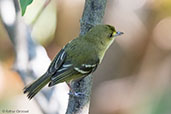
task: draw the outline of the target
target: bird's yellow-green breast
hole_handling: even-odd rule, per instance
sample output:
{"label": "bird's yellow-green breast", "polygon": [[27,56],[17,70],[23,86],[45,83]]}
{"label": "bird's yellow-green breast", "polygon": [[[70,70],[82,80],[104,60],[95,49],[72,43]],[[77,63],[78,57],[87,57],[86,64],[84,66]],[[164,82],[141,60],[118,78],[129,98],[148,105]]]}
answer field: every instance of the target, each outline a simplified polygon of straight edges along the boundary
{"label": "bird's yellow-green breast", "polygon": [[68,44],[65,49],[69,56],[68,57],[68,58],[72,58],[72,60],[81,64],[82,63],[89,62],[93,60],[94,59],[100,59],[100,61],[102,60],[106,51],[115,39],[114,36],[116,33],[116,31],[114,27],[109,25],[97,25],[91,29],[90,30],[88,33],[83,36],[81,36],[75,39]]}

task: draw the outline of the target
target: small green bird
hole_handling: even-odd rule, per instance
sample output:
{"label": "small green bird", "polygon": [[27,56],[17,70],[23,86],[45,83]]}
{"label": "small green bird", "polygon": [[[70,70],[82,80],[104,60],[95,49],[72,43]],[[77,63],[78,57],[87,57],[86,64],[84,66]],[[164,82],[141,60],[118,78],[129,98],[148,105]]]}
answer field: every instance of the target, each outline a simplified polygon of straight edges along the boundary
{"label": "small green bird", "polygon": [[86,34],[77,38],[76,38],[67,44],[56,56],[51,63],[47,71],[39,78],[31,84],[25,87],[24,89],[24,93],[28,93],[28,98],[31,99],[46,85],[49,83],[48,87],[54,86],[54,85],[62,82],[66,82],[68,83],[73,80],[79,79],[86,76],[95,71],[97,67],[102,60],[106,51],[115,39],[116,37],[124,33],[122,32],[116,32],[115,28],[113,26],[107,25],[95,25],[97,26],[91,28]]}

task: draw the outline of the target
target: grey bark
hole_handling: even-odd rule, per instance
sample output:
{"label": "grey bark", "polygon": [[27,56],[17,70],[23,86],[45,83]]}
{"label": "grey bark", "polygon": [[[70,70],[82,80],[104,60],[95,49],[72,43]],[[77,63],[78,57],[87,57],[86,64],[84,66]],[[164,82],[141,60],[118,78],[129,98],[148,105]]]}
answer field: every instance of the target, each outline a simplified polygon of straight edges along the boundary
{"label": "grey bark", "polygon": [[[66,113],[67,114],[88,114],[89,112],[90,99],[92,84],[92,75],[90,75],[78,81],[73,82],[71,86],[74,91],[77,92],[85,94],[80,96],[82,97],[78,97],[70,96],[69,99],[68,107]],[[89,29],[98,24],[101,24],[102,22],[105,10],[107,0],[86,0],[83,13],[82,18],[80,21],[81,30],[80,31],[80,35],[82,35],[86,34],[89,30]]]}

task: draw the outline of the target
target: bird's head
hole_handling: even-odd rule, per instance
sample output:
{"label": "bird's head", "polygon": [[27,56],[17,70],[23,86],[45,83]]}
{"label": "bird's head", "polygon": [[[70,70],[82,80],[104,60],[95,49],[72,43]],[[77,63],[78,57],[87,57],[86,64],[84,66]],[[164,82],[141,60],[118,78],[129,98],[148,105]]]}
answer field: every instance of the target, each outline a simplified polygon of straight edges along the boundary
{"label": "bird's head", "polygon": [[117,36],[119,36],[123,34],[123,32],[116,31],[114,27],[110,25],[98,25],[94,26],[93,28],[91,28],[89,32],[85,35],[86,39],[95,44],[103,48],[108,48],[110,46]]}

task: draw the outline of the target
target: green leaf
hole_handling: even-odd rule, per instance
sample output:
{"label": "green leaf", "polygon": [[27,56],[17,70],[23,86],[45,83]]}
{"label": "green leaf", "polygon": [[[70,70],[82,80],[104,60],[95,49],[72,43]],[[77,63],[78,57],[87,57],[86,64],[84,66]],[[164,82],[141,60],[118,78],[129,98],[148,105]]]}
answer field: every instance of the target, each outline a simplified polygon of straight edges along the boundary
{"label": "green leaf", "polygon": [[34,1],[32,0],[20,0],[20,4],[22,13],[22,17],[24,15],[27,7],[29,5]]}

